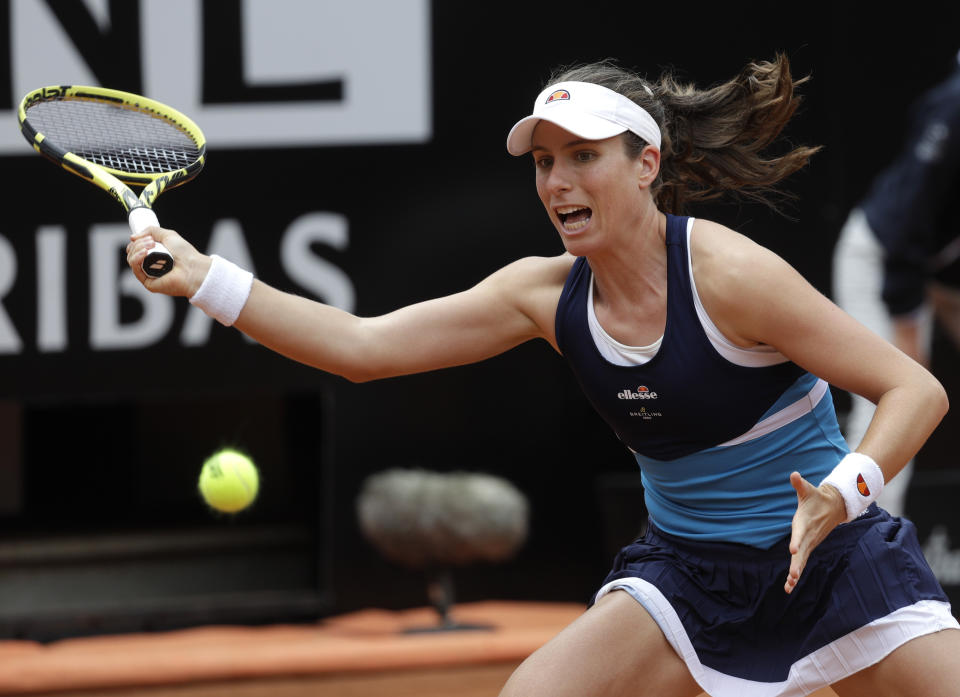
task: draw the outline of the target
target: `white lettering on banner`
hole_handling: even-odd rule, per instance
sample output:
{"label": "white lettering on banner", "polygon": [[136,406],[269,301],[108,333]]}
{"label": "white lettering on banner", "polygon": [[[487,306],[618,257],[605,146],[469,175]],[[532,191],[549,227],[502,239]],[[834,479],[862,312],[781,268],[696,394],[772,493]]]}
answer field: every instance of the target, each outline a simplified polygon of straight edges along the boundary
{"label": "white lettering on banner", "polygon": [[[13,287],[17,277],[17,260],[14,248],[6,237],[0,236],[0,298],[5,297]],[[0,307],[0,354],[19,353],[22,349],[22,341],[7,312]]]}
{"label": "white lettering on banner", "polygon": [[[60,352],[71,348],[68,333],[69,303],[86,302],[82,297],[68,297],[68,273],[90,277],[89,310],[89,346],[95,350],[136,350],[158,343],[174,331],[176,299],[147,291],[124,264],[124,251],[129,239],[129,229],[123,222],[92,225],[88,236],[89,268],[83,269],[68,260],[68,231],[61,225],[41,225],[36,230],[37,273],[36,278],[37,348],[40,353]],[[310,250],[313,244],[325,245],[337,251],[345,250],[349,243],[349,226],[347,218],[341,214],[328,212],[309,212],[294,220],[277,241],[280,265],[285,275],[321,301],[351,312],[355,310],[356,300],[355,286],[347,273]],[[16,251],[7,238],[0,236],[0,355],[21,353],[24,349],[23,341],[2,302],[17,285],[18,263]],[[222,219],[214,223],[206,252],[219,254],[254,272],[256,268],[240,222],[234,219]],[[178,335],[179,343],[186,347],[205,346],[210,339],[213,321],[196,308],[189,307]],[[134,303],[140,308],[136,320],[125,322],[120,313],[122,303]]]}
{"label": "white lettering on banner", "polygon": [[281,261],[290,278],[313,293],[321,301],[349,312],[355,310],[356,296],[353,284],[347,274],[326,260],[309,254],[310,245],[316,243],[328,245],[339,251],[346,249],[349,240],[348,223],[344,215],[325,212],[312,212],[301,216],[293,221],[287,229],[281,244]]}
{"label": "white lettering on banner", "polygon": [[[145,289],[125,265],[121,266],[124,251],[130,239],[129,227],[124,223],[94,225],[91,230],[89,244],[91,264],[90,274],[91,290],[90,346],[96,350],[125,349],[143,348],[157,342],[168,333],[174,318],[174,299],[168,296],[151,293]],[[143,313],[136,322],[120,323],[120,305],[122,297],[134,298],[142,305]]]}
{"label": "white lettering on banner", "polygon": [[[431,137],[430,0],[352,0],[348,2],[317,2],[313,0],[215,0],[207,5],[201,0],[126,0],[137,4],[133,13],[126,4],[78,2],[68,12],[81,18],[86,27],[65,26],[51,7],[52,0],[11,0],[12,108],[0,117],[11,123],[18,100],[31,89],[50,84],[98,84],[97,74],[104,80],[121,80],[115,60],[118,23],[139,16],[139,36],[129,40],[140,49],[142,93],[182,110],[201,126],[212,149],[418,142]],[[0,129],[0,154],[25,154],[30,147],[15,129]],[[236,60],[216,63],[220,45],[238,48]],[[334,92],[313,98],[308,86],[333,85]]]}
{"label": "white lettering on banner", "polygon": [[39,227],[36,235],[38,304],[37,309],[38,320],[37,333],[37,347],[42,352],[59,352],[67,349],[67,292],[66,287],[67,271],[66,230],[62,225]]}

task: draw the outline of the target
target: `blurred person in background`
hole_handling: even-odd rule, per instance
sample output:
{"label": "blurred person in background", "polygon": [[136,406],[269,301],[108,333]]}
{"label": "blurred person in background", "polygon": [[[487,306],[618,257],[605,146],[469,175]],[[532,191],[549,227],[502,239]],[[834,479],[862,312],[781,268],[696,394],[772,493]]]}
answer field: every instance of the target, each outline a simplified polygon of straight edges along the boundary
{"label": "blurred person in background", "polygon": [[[960,190],[960,52],[949,76],[923,94],[911,107],[907,137],[895,159],[877,175],[866,197],[852,210],[842,230],[834,253],[833,284],[835,299],[843,309],[923,365],[930,367],[933,327],[936,322],[956,348],[960,348],[960,212],[955,199]],[[859,395],[851,394],[851,409],[843,434],[852,447],[861,441],[873,416],[875,405]],[[885,488],[878,502],[893,515],[904,515],[906,495],[914,465],[913,460]]]}

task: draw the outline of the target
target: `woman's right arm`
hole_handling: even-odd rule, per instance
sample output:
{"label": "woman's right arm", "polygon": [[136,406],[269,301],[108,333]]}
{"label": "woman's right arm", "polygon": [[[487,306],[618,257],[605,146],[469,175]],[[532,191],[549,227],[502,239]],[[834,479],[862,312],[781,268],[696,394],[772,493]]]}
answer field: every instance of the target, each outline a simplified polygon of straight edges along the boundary
{"label": "woman's right arm", "polygon": [[[566,255],[548,258],[530,257],[511,263],[469,289],[453,295],[417,303],[378,317],[359,317],[328,305],[280,291],[256,280],[234,326],[263,345],[291,359],[358,382],[467,364],[486,359],[533,338],[544,338],[556,348],[554,336],[554,315],[563,283],[574,258]],[[173,231],[151,228],[152,237],[167,246],[178,261],[173,271],[158,279],[147,278],[139,268],[141,259],[152,244],[148,235],[133,240],[128,248],[128,262],[138,278],[150,291],[192,297],[210,267],[210,258],[202,255]]]}

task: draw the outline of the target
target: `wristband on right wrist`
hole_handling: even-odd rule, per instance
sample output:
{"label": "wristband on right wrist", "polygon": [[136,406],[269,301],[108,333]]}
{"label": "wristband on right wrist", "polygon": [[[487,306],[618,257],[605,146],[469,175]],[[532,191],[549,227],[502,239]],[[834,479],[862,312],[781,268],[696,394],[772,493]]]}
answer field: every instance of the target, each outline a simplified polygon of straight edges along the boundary
{"label": "wristband on right wrist", "polygon": [[834,487],[842,495],[847,515],[845,522],[849,522],[860,516],[879,495],[884,485],[884,477],[881,469],[871,457],[862,453],[852,452],[845,456],[821,483]]}
{"label": "wristband on right wrist", "polygon": [[251,292],[254,274],[217,255],[211,255],[212,262],[209,270],[200,287],[188,301],[225,326],[231,326],[239,316]]}

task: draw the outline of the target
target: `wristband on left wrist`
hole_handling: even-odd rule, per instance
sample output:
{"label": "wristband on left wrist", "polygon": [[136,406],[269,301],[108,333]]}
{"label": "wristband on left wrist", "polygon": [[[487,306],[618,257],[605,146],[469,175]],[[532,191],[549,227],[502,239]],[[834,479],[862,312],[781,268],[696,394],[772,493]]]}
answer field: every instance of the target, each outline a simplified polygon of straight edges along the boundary
{"label": "wristband on left wrist", "polygon": [[857,518],[876,500],[884,486],[884,477],[881,469],[871,457],[862,453],[852,452],[845,456],[821,483],[830,485],[838,491],[843,499],[846,511],[846,518],[844,522],[849,522]]}

